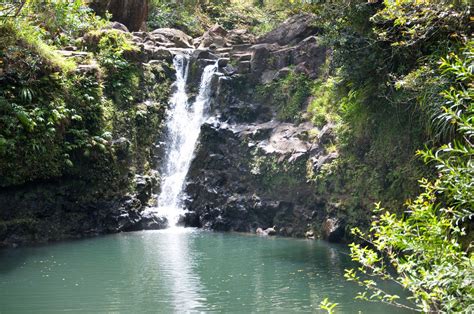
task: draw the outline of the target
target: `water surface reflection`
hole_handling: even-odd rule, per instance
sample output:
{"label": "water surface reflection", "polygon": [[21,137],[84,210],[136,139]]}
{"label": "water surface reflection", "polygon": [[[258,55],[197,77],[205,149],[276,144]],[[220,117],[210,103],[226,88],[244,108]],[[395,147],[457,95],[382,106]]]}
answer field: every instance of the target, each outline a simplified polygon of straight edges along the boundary
{"label": "water surface reflection", "polygon": [[256,236],[207,232],[198,230],[178,228],[160,231],[134,232],[46,246],[4,250],[0,256],[0,313],[50,313],[56,311],[89,312],[123,312],[132,313],[155,312],[165,313],[182,312],[254,312],[301,313],[316,312],[320,302],[326,297],[340,304],[338,312],[347,313],[400,313],[400,311],[378,304],[370,304],[353,300],[359,288],[343,279],[343,269],[352,266],[345,247],[322,242],[279,238],[264,238]]}

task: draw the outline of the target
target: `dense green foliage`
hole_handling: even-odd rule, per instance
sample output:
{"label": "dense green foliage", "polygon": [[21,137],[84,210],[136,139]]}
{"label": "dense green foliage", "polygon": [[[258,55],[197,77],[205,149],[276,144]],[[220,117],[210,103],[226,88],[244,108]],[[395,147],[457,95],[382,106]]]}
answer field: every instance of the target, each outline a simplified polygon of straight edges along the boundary
{"label": "dense green foliage", "polygon": [[[331,58],[319,78],[314,80],[292,71],[285,77],[257,88],[259,101],[271,103],[279,120],[297,123],[310,120],[317,130],[329,124],[334,127],[336,137],[322,149],[338,154],[336,158],[317,172],[300,164],[292,165],[254,154],[252,171],[261,174],[261,189],[285,194],[285,188],[310,182],[314,194],[337,206],[337,212],[324,213],[342,218],[348,226],[360,226],[353,232],[363,240],[351,245],[352,257],[363,266],[347,271],[346,277],[367,289],[359,298],[407,307],[398,297],[380,289],[375,280],[367,279],[367,275],[393,280],[408,290],[414,306],[421,311],[468,312],[473,310],[473,277],[472,236],[474,167],[473,162],[473,46],[470,30],[470,9],[468,1],[373,1],[361,0],[339,1],[171,1],[152,0],[148,28],[177,27],[192,35],[200,35],[211,25],[218,23],[228,29],[245,28],[258,35],[270,30],[287,16],[302,11],[310,11],[316,15],[322,42],[331,49]],[[149,150],[155,138],[153,133],[161,124],[163,109],[169,90],[165,63],[144,66],[132,58],[137,49],[131,42],[131,35],[107,28],[107,20],[98,17],[80,1],[31,1],[21,2],[10,1],[0,7],[0,187],[69,176],[108,184],[106,188],[119,186],[127,188],[135,171],[149,171]],[[120,173],[119,162],[130,162],[131,173]],[[326,300],[321,308],[332,311],[335,305]],[[375,201],[378,205],[373,214],[369,211]],[[31,223],[22,217],[21,223]]]}
{"label": "dense green foliage", "polygon": [[[413,201],[409,201],[407,210],[387,210],[377,207],[374,220],[367,234],[356,229],[355,233],[371,244],[352,244],[352,257],[363,265],[360,269],[347,271],[348,279],[357,281],[369,291],[358,297],[372,301],[377,300],[405,307],[398,297],[379,289],[376,282],[358,274],[358,272],[396,281],[412,293],[411,299],[418,308],[424,311],[468,311],[473,302],[472,277],[473,265],[469,242],[463,239],[471,230],[473,202],[472,85],[472,43],[468,35],[469,7],[465,2],[431,2],[391,1],[370,5],[362,1],[351,1],[345,4],[331,6],[323,4],[314,5],[326,30],[325,38],[328,45],[334,47],[334,75],[337,81],[332,98],[339,99],[335,113],[340,116],[338,132],[340,157],[315,179],[321,182],[345,182],[335,186],[333,191],[325,189],[324,193],[353,194],[346,205],[349,214],[356,203],[363,204],[357,212],[369,207],[371,202],[378,200],[392,208],[401,208],[400,201],[416,194],[415,182],[427,174],[429,179],[422,179],[421,192]],[[433,166],[438,174],[438,180],[431,175],[433,168],[424,170],[414,159],[414,152],[426,145],[440,147],[434,151],[420,151],[419,155]]]}
{"label": "dense green foliage", "polygon": [[291,14],[302,11],[307,6],[298,2],[291,3],[285,0],[267,1],[239,0],[184,0],[180,1],[160,0],[152,0],[147,24],[150,29],[165,27],[173,27],[181,29],[191,35],[197,36],[201,34],[208,28],[214,24],[219,24],[228,29],[244,28],[259,35],[269,31]]}
{"label": "dense green foliage", "polygon": [[[41,17],[37,15],[28,14],[38,9],[39,3],[31,1],[24,7],[21,16],[2,20],[0,31],[2,49],[0,55],[3,67],[2,84],[0,95],[2,109],[0,143],[1,162],[0,167],[2,174],[0,185],[18,184],[26,181],[60,176],[67,168],[72,166],[71,155],[76,147],[81,147],[101,142],[100,135],[97,131],[100,127],[102,110],[93,102],[100,99],[97,82],[93,79],[77,74],[73,70],[76,66],[74,60],[66,58],[57,51],[54,44],[60,46],[64,43],[56,35],[60,29],[59,22],[51,19],[40,28],[35,24]],[[63,16],[75,16],[78,12],[72,8],[46,6],[45,15],[55,14],[58,20],[63,18],[61,28],[67,31],[79,32],[80,27]],[[87,115],[92,116],[95,123],[82,119]],[[89,90],[85,98],[81,90],[82,86]],[[88,11],[87,18],[93,19],[93,14]]]}
{"label": "dense green foliage", "polygon": [[[346,272],[347,279],[358,282],[368,290],[358,296],[363,299],[376,299],[400,306],[404,306],[397,302],[398,296],[390,294],[380,289],[375,281],[362,279],[356,272],[373,275],[393,280],[412,292],[411,298],[421,311],[470,312],[474,309],[474,261],[470,246],[466,248],[461,245],[461,240],[469,231],[469,223],[474,216],[474,148],[471,142],[474,138],[473,73],[474,50],[472,44],[464,49],[461,56],[452,54],[442,62],[441,67],[445,76],[454,84],[443,93],[446,103],[443,107],[444,113],[439,118],[455,126],[460,137],[434,151],[432,150],[418,151],[427,162],[434,162],[440,176],[434,181],[420,180],[423,191],[414,201],[408,202],[406,214],[401,217],[382,208],[378,204],[375,210],[376,215],[369,234],[364,234],[356,228],[353,232],[372,245],[369,249],[358,244],[351,244],[352,258],[364,266],[357,270],[351,269]],[[391,272],[392,267],[396,273]]]}
{"label": "dense green foliage", "polygon": [[[98,17],[80,1],[58,1],[43,3],[39,1],[27,1],[16,16],[4,17],[0,22],[0,173],[0,186],[9,186],[36,180],[52,179],[67,176],[93,181],[108,182],[110,188],[128,188],[129,177],[121,173],[126,168],[118,166],[118,156],[130,158],[127,162],[150,170],[148,150],[155,139],[152,135],[160,126],[164,109],[162,104],[167,99],[169,84],[162,65],[157,64],[139,70],[137,64],[131,57],[136,49],[130,40],[130,35],[119,31],[106,28],[108,22]],[[122,136],[131,139],[131,145],[124,147],[115,145],[113,141]],[[137,89],[140,84],[144,87],[138,94]],[[141,170],[131,167],[132,171]],[[146,99],[150,103],[142,104]]]}

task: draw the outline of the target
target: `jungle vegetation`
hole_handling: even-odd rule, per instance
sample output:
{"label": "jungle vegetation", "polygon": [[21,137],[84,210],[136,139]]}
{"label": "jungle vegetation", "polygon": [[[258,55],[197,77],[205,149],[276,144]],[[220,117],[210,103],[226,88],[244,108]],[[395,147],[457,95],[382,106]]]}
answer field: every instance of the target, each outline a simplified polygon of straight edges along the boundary
{"label": "jungle vegetation", "polygon": [[[177,27],[194,36],[202,34],[208,26],[218,23],[229,29],[246,28],[257,35],[265,33],[289,16],[301,12],[313,12],[322,31],[322,40],[332,51],[332,60],[317,81],[293,74],[271,87],[280,91],[278,105],[279,119],[291,121],[311,120],[315,125],[337,124],[337,142],[333,144],[340,157],[318,174],[307,173],[308,179],[315,182],[315,193],[326,193],[343,202],[348,217],[357,217],[368,208],[373,209],[363,225],[353,225],[354,242],[351,246],[352,258],[361,265],[346,272],[347,279],[358,283],[367,290],[356,297],[370,301],[379,301],[424,312],[474,312],[474,258],[472,252],[474,192],[474,129],[472,12],[469,1],[387,0],[311,1],[297,0],[231,1],[151,0],[147,24],[148,28]],[[81,173],[83,163],[97,165],[91,170],[106,174],[111,183],[117,181],[116,169],[106,166],[117,158],[109,140],[110,132],[124,131],[131,122],[136,133],[144,128],[146,115],[139,110],[158,110],[130,106],[136,96],[132,91],[146,77],[123,55],[134,49],[127,35],[113,30],[103,31],[108,22],[108,17],[99,17],[82,1],[5,1],[0,7],[0,187]],[[85,53],[83,57],[98,65],[91,75],[75,71],[76,64],[63,51],[72,46]],[[409,303],[381,289],[372,277],[395,281],[410,293]],[[307,108],[300,103],[309,95],[315,96]],[[328,300],[321,307],[333,312],[333,305]],[[162,96],[156,94],[157,101],[165,102]],[[135,142],[136,149],[145,143]],[[292,89],[296,85],[305,89]]]}

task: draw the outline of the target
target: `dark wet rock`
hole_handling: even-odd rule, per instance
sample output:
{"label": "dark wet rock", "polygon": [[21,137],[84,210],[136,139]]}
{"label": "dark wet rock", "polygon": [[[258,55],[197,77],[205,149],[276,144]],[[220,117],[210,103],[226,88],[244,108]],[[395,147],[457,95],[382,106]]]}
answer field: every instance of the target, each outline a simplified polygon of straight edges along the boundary
{"label": "dark wet rock", "polygon": [[141,204],[146,204],[151,197],[153,192],[153,190],[157,183],[157,181],[155,177],[144,175],[136,175],[135,178],[135,182],[137,194],[137,199],[140,200]]}
{"label": "dark wet rock", "polygon": [[229,59],[227,58],[221,58],[219,59],[218,60],[218,66],[221,68],[226,67],[228,65],[229,61]]}
{"label": "dark wet rock", "polygon": [[312,35],[317,34],[321,30],[315,24],[316,15],[310,14],[298,14],[291,17],[284,22],[276,28],[270,32],[257,39],[257,43],[276,43],[280,45],[284,45],[295,44],[299,42]]}
{"label": "dark wet rock", "polygon": [[202,226],[200,221],[199,216],[196,212],[187,212],[189,213],[185,213],[185,215],[183,219],[183,223],[185,226],[201,228]]}
{"label": "dark wet rock", "polygon": [[[313,226],[324,222],[325,203],[306,180],[307,171],[311,165],[315,173],[320,170],[322,165],[337,158],[337,152],[327,153],[324,146],[332,141],[334,133],[331,126],[318,129],[311,123],[290,123],[276,120],[275,108],[272,103],[256,101],[254,85],[286,77],[293,69],[299,69],[309,76],[317,76],[328,52],[321,45],[308,25],[299,30],[293,30],[293,38],[286,42],[282,41],[267,42],[254,45],[248,43],[227,47],[218,41],[212,53],[225,60],[225,67],[221,63],[220,73],[213,82],[214,96],[211,101],[210,112],[211,119],[202,125],[200,139],[188,177],[186,206],[189,210],[184,219],[186,225],[195,226],[216,230],[253,232],[261,226],[277,226],[279,235],[305,237],[309,228],[314,231],[310,237],[320,236],[321,230]],[[212,47],[213,43],[201,41],[201,45]],[[203,71],[199,61],[195,66],[198,72]],[[229,37],[223,33],[212,36]],[[321,137],[309,136],[310,132]]]}
{"label": "dark wet rock", "polygon": [[[199,225],[209,229],[243,231],[250,232],[261,226],[277,225],[282,235],[292,236],[296,235],[303,236],[310,219],[310,213],[304,207],[294,204],[299,199],[306,199],[309,191],[302,188],[305,183],[295,188],[300,195],[283,194],[278,191],[271,192],[261,188],[258,174],[253,173],[251,161],[253,152],[258,152],[262,155],[268,154],[270,156],[281,155],[287,162],[302,144],[296,136],[297,132],[290,125],[275,121],[259,124],[251,124],[247,125],[212,122],[203,125],[201,132],[201,139],[189,175],[190,181],[186,187],[186,191],[189,197],[187,204],[190,211],[195,214],[186,221],[191,225]],[[272,136],[282,136],[283,132],[292,139],[282,146],[271,140]],[[304,146],[304,151],[308,151],[308,146]],[[306,129],[307,125],[300,128]]]}
{"label": "dark wet rock", "polygon": [[343,237],[345,233],[345,224],[341,220],[334,218],[327,218],[323,223],[321,228],[322,228],[322,238],[331,242],[340,242]]}
{"label": "dark wet rock", "polygon": [[127,230],[139,221],[140,216],[141,202],[137,198],[129,196],[118,199],[99,191],[96,186],[79,181],[68,181],[64,180],[60,182],[52,182],[39,185],[27,185],[19,187],[4,189],[0,192],[0,246],[8,246],[53,241]]}
{"label": "dark wet rock", "polygon": [[112,141],[112,147],[116,150],[117,154],[117,156],[121,159],[126,159],[129,155],[131,144],[131,143],[127,138],[123,137],[119,138],[119,139]]}
{"label": "dark wet rock", "polygon": [[135,226],[139,228],[136,230],[157,230],[164,229],[168,227],[168,222],[166,218],[164,217],[157,216],[155,213],[151,212],[147,212],[147,213],[142,214],[141,218],[137,225]]}
{"label": "dark wet rock", "polygon": [[238,73],[242,74],[246,74],[250,72],[251,68],[251,62],[249,61],[242,61],[237,63],[237,69]]}
{"label": "dark wet rock", "polygon": [[191,56],[193,60],[194,59],[202,59],[213,60],[217,60],[218,58],[216,55],[208,50],[204,49],[197,49],[193,51]]}

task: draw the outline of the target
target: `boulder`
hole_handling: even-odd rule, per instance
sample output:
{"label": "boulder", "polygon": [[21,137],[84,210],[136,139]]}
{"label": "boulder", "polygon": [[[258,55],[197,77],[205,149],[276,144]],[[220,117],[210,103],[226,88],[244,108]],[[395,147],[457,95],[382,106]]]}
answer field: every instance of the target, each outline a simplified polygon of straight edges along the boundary
{"label": "boulder", "polygon": [[109,26],[107,27],[110,29],[115,29],[124,32],[129,32],[129,30],[126,25],[123,24],[119,22],[114,21],[116,22],[111,22]]}
{"label": "boulder", "polygon": [[277,80],[280,79],[284,78],[290,74],[292,70],[292,69],[288,67],[284,67],[279,70],[278,71],[274,77],[273,79]]}
{"label": "boulder", "polygon": [[144,212],[141,216],[140,220],[136,225],[137,230],[157,230],[164,229],[168,227],[168,222],[166,218],[158,216],[155,213],[151,212]]}
{"label": "boulder", "polygon": [[312,230],[308,230],[310,231],[305,232],[305,237],[309,239],[315,239],[315,236],[313,231]]}
{"label": "boulder", "polygon": [[260,44],[258,45],[252,46],[253,54],[250,62],[250,66],[252,73],[255,77],[259,77],[263,71],[268,68],[267,63],[270,59],[271,51],[277,47],[269,44]]}
{"label": "boulder", "polygon": [[79,64],[76,71],[83,74],[92,75],[98,78],[100,74],[100,69],[99,65],[95,62],[91,62],[90,64]]}
{"label": "boulder", "polygon": [[289,59],[291,60],[291,64],[297,65],[297,71],[303,72],[312,78],[316,78],[320,74],[320,70],[325,62],[327,57],[328,50],[325,46],[321,45],[319,38],[314,36],[310,36],[299,43],[290,53]]}
{"label": "boulder", "polygon": [[212,34],[224,37],[228,34],[227,30],[226,30],[221,26],[218,24],[216,24],[207,31]]}
{"label": "boulder", "polygon": [[257,43],[276,43],[280,45],[293,45],[298,43],[308,37],[315,34],[319,33],[320,29],[314,25],[315,19],[316,21],[316,16],[312,14],[298,14],[291,17],[275,29],[257,39]]}
{"label": "boulder", "polygon": [[208,50],[206,49],[197,49],[192,52],[192,59],[202,59],[217,60],[218,58],[217,56]]}
{"label": "boulder", "polygon": [[228,31],[221,26],[217,24],[208,30],[200,37],[193,40],[193,44],[197,47],[201,48],[208,48],[218,50],[223,49],[233,50],[235,46],[246,46],[246,48],[255,42],[255,38],[248,30],[242,29],[237,29]]}
{"label": "boulder", "polygon": [[233,29],[235,30],[230,30],[227,34],[226,39],[227,43],[231,44],[232,46],[237,45],[248,44],[252,44],[255,42],[255,38],[253,34],[252,34],[246,29]]}
{"label": "boulder", "polygon": [[246,74],[250,72],[251,66],[251,62],[249,61],[242,61],[237,64],[237,69],[238,73],[242,74]]}
{"label": "boulder", "polygon": [[193,48],[192,42],[192,38],[182,31],[180,30],[169,28],[161,28],[153,30],[150,34],[155,40],[168,41],[174,43],[176,47],[181,48]]}
{"label": "boulder", "polygon": [[226,46],[226,41],[225,36],[227,35],[227,31],[222,27],[221,26],[216,24],[211,28],[203,34],[199,41],[199,47],[200,49],[208,47],[212,49],[214,49],[221,48]]}
{"label": "boulder", "polygon": [[199,219],[199,215],[197,213],[193,212],[187,212],[189,213],[185,213],[185,215],[183,219],[183,222],[185,226],[193,227],[197,227],[198,228],[202,227]]}
{"label": "boulder", "polygon": [[116,151],[120,161],[121,160],[128,158],[129,156],[131,144],[130,140],[124,137],[121,137],[117,139],[112,141],[112,146]]}
{"label": "boulder", "polygon": [[311,157],[312,167],[313,174],[314,173],[318,173],[326,163],[327,165],[339,157],[338,152],[331,152],[328,154],[323,154]]}
{"label": "boulder", "polygon": [[276,235],[276,231],[275,227],[265,229],[259,228],[256,229],[256,234],[264,236],[269,236]]}
{"label": "boulder", "polygon": [[335,140],[336,135],[335,132],[335,128],[334,124],[330,123],[328,123],[321,129],[318,135],[318,139],[320,143],[325,145],[326,144],[333,143]]}
{"label": "boulder", "polygon": [[340,220],[336,218],[328,218],[323,222],[322,227],[322,238],[330,242],[340,242],[345,232],[345,224]]}
{"label": "boulder", "polygon": [[142,50],[141,53],[147,60],[156,60],[165,61],[171,63],[173,58],[173,54],[171,53],[169,49],[153,46],[145,45]]}
{"label": "boulder", "polygon": [[[311,36],[294,45],[281,47],[276,43],[263,43],[254,45],[249,48],[252,52],[251,65],[252,79],[265,84],[278,77],[271,77],[270,73],[274,74],[283,69],[293,66],[296,72],[305,74],[312,78],[316,78],[320,74],[320,70],[326,59],[327,55],[327,51],[326,47],[322,46],[318,38],[314,36]],[[234,56],[243,55],[242,53]]]}

